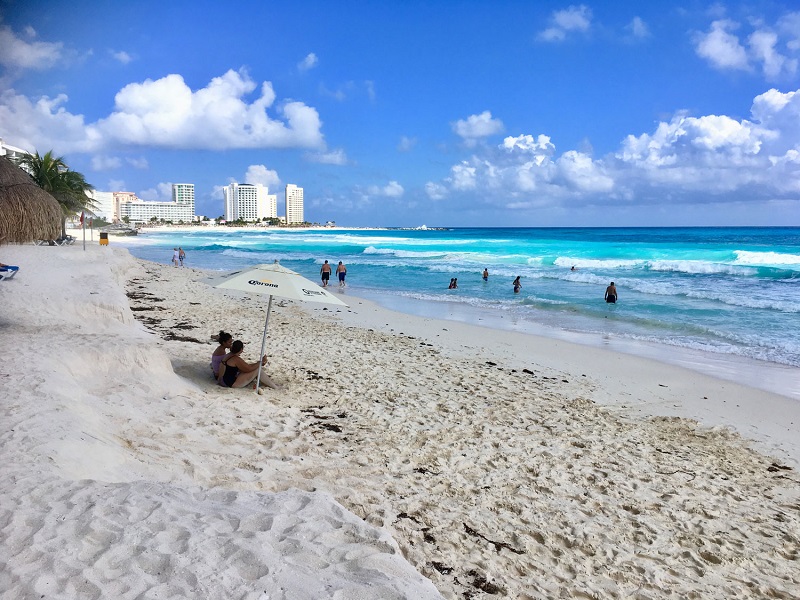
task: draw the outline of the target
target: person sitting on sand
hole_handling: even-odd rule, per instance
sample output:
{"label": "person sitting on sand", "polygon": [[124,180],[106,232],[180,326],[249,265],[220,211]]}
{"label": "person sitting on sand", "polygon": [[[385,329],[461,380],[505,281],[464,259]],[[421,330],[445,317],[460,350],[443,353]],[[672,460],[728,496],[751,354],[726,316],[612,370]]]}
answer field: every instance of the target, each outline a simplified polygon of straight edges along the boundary
{"label": "person sitting on sand", "polygon": [[220,331],[218,337],[219,344],[212,354],[211,359],[211,363],[210,365],[215,379],[219,379],[219,368],[222,360],[228,353],[233,343],[232,335],[224,331]]}
{"label": "person sitting on sand", "polygon": [[613,280],[606,289],[605,294],[605,301],[608,303],[616,303],[617,297],[617,291]]}
{"label": "person sitting on sand", "polygon": [[[248,363],[242,359],[240,355],[243,350],[243,342],[236,340],[231,344],[231,352],[222,359],[219,371],[219,384],[225,387],[236,388],[241,388],[246,386],[255,380],[258,375],[259,362]],[[260,384],[277,390],[278,386],[268,377],[262,373]],[[262,367],[268,363],[266,354],[259,363]]]}

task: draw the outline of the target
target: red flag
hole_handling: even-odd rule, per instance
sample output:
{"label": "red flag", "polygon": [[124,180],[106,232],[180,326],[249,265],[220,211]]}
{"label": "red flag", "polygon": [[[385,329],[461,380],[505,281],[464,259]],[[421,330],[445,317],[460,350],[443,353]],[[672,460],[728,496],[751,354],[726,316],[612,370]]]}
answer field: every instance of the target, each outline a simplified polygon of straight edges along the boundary
{"label": "red flag", "polygon": [[84,212],[82,211],[80,219],[80,224],[83,225],[84,221]]}
{"label": "red flag", "polygon": [[92,217],[89,217],[89,227],[92,228]]}

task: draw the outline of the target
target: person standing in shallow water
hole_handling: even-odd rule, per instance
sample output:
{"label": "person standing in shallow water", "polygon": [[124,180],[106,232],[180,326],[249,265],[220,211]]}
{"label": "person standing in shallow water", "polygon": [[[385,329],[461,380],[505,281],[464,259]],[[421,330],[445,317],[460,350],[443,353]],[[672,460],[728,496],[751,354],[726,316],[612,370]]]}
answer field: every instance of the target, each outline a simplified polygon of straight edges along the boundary
{"label": "person standing in shallow water", "polygon": [[336,272],[338,276],[339,284],[340,287],[346,287],[345,279],[347,270],[345,266],[342,261],[339,261]]}
{"label": "person standing in shallow water", "polygon": [[521,276],[517,276],[514,280],[513,283],[514,294],[521,292],[521,284],[520,280]]}
{"label": "person standing in shallow water", "polygon": [[605,294],[605,301],[608,303],[616,303],[617,297],[617,291],[613,280],[606,289]]}
{"label": "person standing in shallow water", "polygon": [[488,281],[489,275],[488,268],[485,268],[482,275],[483,276],[483,280],[486,282]]}
{"label": "person standing in shallow water", "polygon": [[181,246],[178,248],[179,252],[179,258],[180,266],[183,267],[186,256],[185,250],[184,252]]}
{"label": "person standing in shallow water", "polygon": [[320,271],[322,283],[322,287],[327,287],[329,280],[331,272],[331,267],[327,259],[322,266]]}

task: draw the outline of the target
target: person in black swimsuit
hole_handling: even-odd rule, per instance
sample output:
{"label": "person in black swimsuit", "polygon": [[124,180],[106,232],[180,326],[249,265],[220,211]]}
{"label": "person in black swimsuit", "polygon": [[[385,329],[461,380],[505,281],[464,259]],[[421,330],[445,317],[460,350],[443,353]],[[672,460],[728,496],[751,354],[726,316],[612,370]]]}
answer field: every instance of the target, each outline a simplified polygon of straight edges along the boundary
{"label": "person in black swimsuit", "polygon": [[605,291],[605,301],[608,303],[616,303],[617,297],[617,291],[614,282],[612,281]]}
{"label": "person in black swimsuit", "polygon": [[[240,355],[243,350],[243,343],[239,340],[235,340],[231,347],[231,352],[224,357],[220,364],[219,382],[223,387],[241,388],[246,386],[255,380],[258,375],[259,362],[248,363],[242,359]],[[261,384],[268,387],[274,388],[278,387],[262,370]],[[267,358],[265,354],[260,361],[262,367],[267,364]]]}

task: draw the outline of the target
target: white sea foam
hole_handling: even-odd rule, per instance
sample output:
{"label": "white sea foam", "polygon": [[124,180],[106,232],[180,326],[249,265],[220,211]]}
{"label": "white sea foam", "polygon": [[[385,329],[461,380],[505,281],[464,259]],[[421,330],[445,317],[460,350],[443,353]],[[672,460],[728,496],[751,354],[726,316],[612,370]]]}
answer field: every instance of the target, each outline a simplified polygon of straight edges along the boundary
{"label": "white sea foam", "polygon": [[623,268],[633,268],[643,265],[645,261],[630,259],[598,259],[578,258],[564,257],[560,256],[554,260],[554,264],[558,266],[568,267],[575,266],[579,268],[610,269]]}
{"label": "white sea foam", "polygon": [[690,260],[672,261],[660,260],[658,261],[647,261],[646,265],[649,270],[654,271],[672,272],[692,274],[722,274],[740,276],[757,275],[757,270],[753,268],[705,261]]}
{"label": "white sea foam", "polygon": [[751,265],[768,266],[791,267],[800,265],[800,255],[774,252],[755,252],[749,251],[737,250],[733,252],[736,256],[736,263]]}

